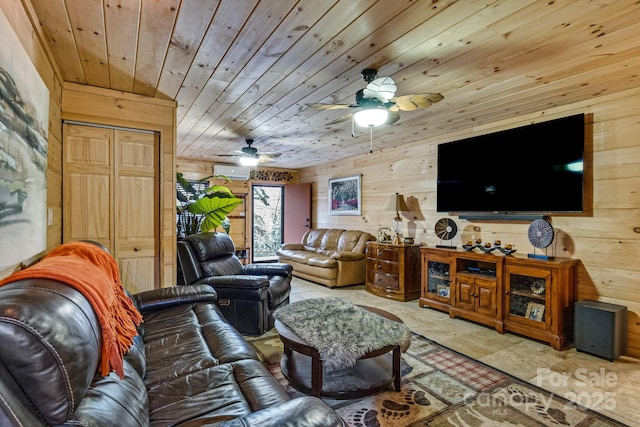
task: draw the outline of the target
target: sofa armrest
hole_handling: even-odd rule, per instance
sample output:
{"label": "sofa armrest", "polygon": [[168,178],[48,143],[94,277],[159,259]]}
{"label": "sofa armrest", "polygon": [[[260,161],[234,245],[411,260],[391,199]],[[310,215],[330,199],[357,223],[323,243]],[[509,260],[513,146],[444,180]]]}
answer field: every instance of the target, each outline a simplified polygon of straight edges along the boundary
{"label": "sofa armrest", "polygon": [[243,274],[265,276],[274,276],[289,277],[293,271],[293,267],[291,265],[284,263],[267,263],[263,264],[255,264],[243,265]]}
{"label": "sofa armrest", "polygon": [[217,294],[218,300],[218,305],[224,304],[229,300],[243,300],[268,301],[268,292],[270,284],[269,279],[265,276],[239,275],[231,275],[227,276],[215,276],[204,278],[196,283],[210,286],[214,288]]}
{"label": "sofa armrest", "polygon": [[252,413],[245,416],[217,424],[216,425],[227,427],[272,427],[291,426],[320,427],[346,427],[346,423],[338,416],[336,412],[327,405],[321,399],[311,396],[304,396],[261,410]]}
{"label": "sofa armrest", "polygon": [[364,259],[365,255],[364,253],[347,251],[335,251],[331,256],[332,259],[340,260],[345,261],[354,261]]}
{"label": "sofa armrest", "polygon": [[150,290],[131,295],[131,296],[141,313],[149,311],[163,308],[167,306],[198,302],[217,302],[217,294],[215,290],[209,286],[203,285],[188,285],[186,286],[176,286]]}
{"label": "sofa armrest", "polygon": [[207,285],[211,286],[215,289],[223,289],[227,288],[238,289],[251,290],[270,287],[268,277],[261,275],[227,275],[225,276],[214,276],[203,278],[196,283],[199,285]]}
{"label": "sofa armrest", "polygon": [[280,247],[280,249],[287,250],[304,250],[304,245],[300,243],[282,243]]}

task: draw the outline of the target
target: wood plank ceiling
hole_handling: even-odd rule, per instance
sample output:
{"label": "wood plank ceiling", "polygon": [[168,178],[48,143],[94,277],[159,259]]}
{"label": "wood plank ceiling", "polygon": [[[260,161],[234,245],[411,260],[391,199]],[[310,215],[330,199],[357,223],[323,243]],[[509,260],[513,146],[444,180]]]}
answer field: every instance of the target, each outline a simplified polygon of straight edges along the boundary
{"label": "wood plank ceiling", "polygon": [[178,101],[178,158],[233,163],[238,157],[227,157],[245,145],[245,138],[254,138],[257,151],[281,153],[269,166],[297,168],[322,164],[369,152],[370,131],[357,128],[353,137],[351,120],[328,126],[328,122],[344,115],[346,110],[318,110],[306,107],[306,103],[354,103],[355,92],[367,85],[360,74],[363,68],[378,68],[378,76],[391,76],[398,86],[397,95],[428,92],[441,93],[445,99],[427,109],[402,113],[399,122],[373,129],[373,149],[377,150],[448,133],[640,86],[640,6],[636,0],[549,0],[132,0],[20,0],[28,6],[30,2],[65,81]]}

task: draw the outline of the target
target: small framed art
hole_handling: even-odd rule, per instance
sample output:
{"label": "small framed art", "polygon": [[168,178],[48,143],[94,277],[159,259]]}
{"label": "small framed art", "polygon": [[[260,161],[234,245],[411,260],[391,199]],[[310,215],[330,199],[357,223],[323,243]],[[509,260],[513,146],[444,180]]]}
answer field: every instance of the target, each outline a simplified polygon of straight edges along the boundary
{"label": "small framed art", "polygon": [[544,304],[529,302],[526,309],[525,318],[536,321],[543,321],[545,308]]}
{"label": "small framed art", "polygon": [[449,287],[444,285],[438,285],[436,291],[437,291],[437,295],[445,298],[449,298]]}
{"label": "small framed art", "polygon": [[329,215],[361,215],[361,175],[348,176],[350,177],[329,179]]}

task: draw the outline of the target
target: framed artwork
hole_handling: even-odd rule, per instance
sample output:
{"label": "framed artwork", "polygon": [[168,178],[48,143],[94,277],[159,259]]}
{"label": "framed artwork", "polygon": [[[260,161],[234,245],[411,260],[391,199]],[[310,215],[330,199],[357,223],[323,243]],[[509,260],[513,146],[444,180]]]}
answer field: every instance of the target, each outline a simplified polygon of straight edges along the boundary
{"label": "framed artwork", "polygon": [[545,305],[537,303],[529,302],[526,310],[525,317],[528,319],[543,322],[543,318],[545,309]]}
{"label": "framed artwork", "polygon": [[361,175],[348,176],[350,177],[329,179],[329,215],[361,215]]}
{"label": "framed artwork", "polygon": [[49,91],[24,49],[4,14],[0,11],[0,38],[3,42],[3,46],[0,50],[0,239],[0,271],[38,254],[46,249],[47,223],[46,173],[47,169],[49,105]]}
{"label": "framed artwork", "polygon": [[449,298],[449,287],[445,285],[438,285],[436,291],[437,291],[437,295],[442,297]]}

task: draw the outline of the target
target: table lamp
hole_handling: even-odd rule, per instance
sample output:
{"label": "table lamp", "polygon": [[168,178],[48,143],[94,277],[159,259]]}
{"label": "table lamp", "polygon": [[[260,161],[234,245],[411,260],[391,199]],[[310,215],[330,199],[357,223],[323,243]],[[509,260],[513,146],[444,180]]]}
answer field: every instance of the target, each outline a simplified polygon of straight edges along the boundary
{"label": "table lamp", "polygon": [[409,210],[404,200],[403,194],[395,193],[392,197],[386,209],[386,210],[391,211],[396,211],[396,215],[393,221],[393,227],[395,235],[392,243],[395,245],[398,245],[402,243],[400,233],[400,226],[402,219],[399,214],[399,212]]}

